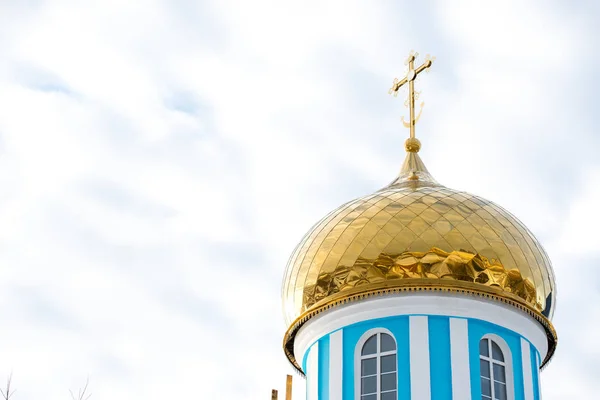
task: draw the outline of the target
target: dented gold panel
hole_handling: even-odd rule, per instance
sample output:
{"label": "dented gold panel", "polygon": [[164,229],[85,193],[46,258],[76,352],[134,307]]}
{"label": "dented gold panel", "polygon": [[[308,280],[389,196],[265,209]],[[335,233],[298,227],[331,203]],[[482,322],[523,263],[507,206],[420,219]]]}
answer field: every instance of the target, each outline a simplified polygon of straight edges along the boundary
{"label": "dented gold panel", "polygon": [[283,284],[283,299],[285,316],[289,325],[300,316],[323,303],[329,298],[360,287],[379,283],[409,285],[411,279],[443,280],[446,287],[450,281],[469,282],[498,289],[512,297],[516,296],[535,311],[550,319],[554,308],[554,278],[550,261],[539,243],[528,229],[506,210],[485,199],[441,186],[431,177],[416,153],[409,153],[399,177],[387,187],[375,193],[345,204],[316,224],[299,245],[290,259]]}
{"label": "dented gold panel", "polygon": [[[290,260],[288,270],[297,272],[287,277],[283,290],[287,322],[291,323],[299,316],[330,296],[362,285],[389,280],[421,278],[466,281],[499,288],[519,297],[535,310],[550,318],[553,310],[554,279],[548,258],[535,238],[516,218],[494,203],[475,196],[437,185],[417,188],[404,187],[400,188],[390,187],[380,191],[376,202],[357,200],[351,204],[356,212],[352,218],[340,218],[336,211],[320,222],[308,236],[309,244],[303,241]],[[344,205],[340,210],[346,210],[349,205]]]}

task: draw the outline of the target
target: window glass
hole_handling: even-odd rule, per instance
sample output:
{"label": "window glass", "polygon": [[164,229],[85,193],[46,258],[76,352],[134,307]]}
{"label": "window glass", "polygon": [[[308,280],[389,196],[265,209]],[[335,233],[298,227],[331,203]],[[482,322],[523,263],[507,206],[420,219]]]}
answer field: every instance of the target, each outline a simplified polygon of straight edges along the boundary
{"label": "window glass", "polygon": [[363,347],[362,351],[362,355],[366,355],[373,354],[377,352],[377,343],[378,335],[373,336],[367,340]]}
{"label": "window glass", "polygon": [[394,340],[390,335],[383,333],[381,335],[381,351],[384,352],[388,351],[392,351],[396,349],[395,341]]}
{"label": "window glass", "polygon": [[495,360],[504,361],[504,358],[502,352],[500,348],[496,343],[492,341],[492,358]]}
{"label": "window glass", "polygon": [[384,356],[381,357],[381,372],[384,373],[388,372],[392,372],[396,370],[396,356],[397,355],[393,354],[392,355],[388,355]]}
{"label": "window glass", "polygon": [[361,394],[367,394],[376,393],[377,391],[377,378],[376,376],[372,376],[370,377],[366,377],[362,378],[362,387]]}
{"label": "window glass", "polygon": [[394,372],[395,373],[382,374],[381,377],[381,391],[388,391],[396,389],[396,373]]}
{"label": "window glass", "polygon": [[396,391],[394,390],[395,391],[386,392],[381,394],[381,400],[396,400],[397,398]]}
{"label": "window glass", "polygon": [[482,395],[487,396],[491,396],[491,381],[488,379],[482,377],[481,380]]}
{"label": "window glass", "polygon": [[488,341],[487,339],[482,339],[480,342],[479,346],[480,350],[480,355],[485,355],[483,356],[489,357],[489,353],[488,346],[489,346]]}
{"label": "window glass", "polygon": [[496,382],[494,384],[494,392],[495,396],[494,399],[497,400],[506,400],[507,398],[506,389],[506,385],[502,383]]}
{"label": "window glass", "polygon": [[377,373],[377,359],[375,358],[368,358],[370,359],[365,359],[361,361],[361,364],[362,376],[376,375]]}
{"label": "window glass", "polygon": [[503,365],[495,364],[493,365],[494,375],[494,379],[497,381],[502,382],[506,382],[505,372],[505,368]]}
{"label": "window glass", "polygon": [[481,359],[480,358],[480,362],[481,376],[488,378],[490,377],[490,372],[489,361],[488,361]]}

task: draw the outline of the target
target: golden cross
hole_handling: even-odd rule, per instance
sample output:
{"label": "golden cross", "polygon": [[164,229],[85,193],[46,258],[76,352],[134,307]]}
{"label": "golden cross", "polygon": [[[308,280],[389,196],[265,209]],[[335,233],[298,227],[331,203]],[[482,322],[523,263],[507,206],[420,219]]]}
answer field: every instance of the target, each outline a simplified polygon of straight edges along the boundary
{"label": "golden cross", "polygon": [[392,87],[389,90],[389,94],[393,93],[396,97],[399,89],[408,82],[409,90],[408,98],[405,103],[409,108],[410,118],[407,123],[402,116],[402,121],[404,126],[410,129],[410,137],[406,144],[407,151],[411,151],[418,152],[420,145],[419,141],[415,137],[415,126],[421,115],[424,106],[424,102],[421,103],[419,114],[415,117],[415,102],[418,98],[420,93],[414,91],[414,82],[418,75],[420,73],[429,68],[435,59],[427,55],[423,64],[415,69],[414,62],[418,54],[413,51],[411,51],[405,63],[408,67],[408,71],[406,75],[402,80],[394,79]]}

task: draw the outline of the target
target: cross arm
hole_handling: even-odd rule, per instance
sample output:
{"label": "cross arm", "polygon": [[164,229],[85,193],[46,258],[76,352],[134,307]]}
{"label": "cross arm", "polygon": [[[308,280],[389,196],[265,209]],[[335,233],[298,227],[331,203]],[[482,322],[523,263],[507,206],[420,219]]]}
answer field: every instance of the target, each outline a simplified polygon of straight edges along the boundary
{"label": "cross arm", "polygon": [[426,60],[424,63],[415,70],[415,76],[422,72],[423,71],[428,68],[432,65],[432,61],[430,60]]}
{"label": "cross arm", "polygon": [[400,88],[401,87],[408,81],[406,77],[403,79],[393,83],[392,87],[390,88],[389,93],[392,94],[393,92],[397,92]]}

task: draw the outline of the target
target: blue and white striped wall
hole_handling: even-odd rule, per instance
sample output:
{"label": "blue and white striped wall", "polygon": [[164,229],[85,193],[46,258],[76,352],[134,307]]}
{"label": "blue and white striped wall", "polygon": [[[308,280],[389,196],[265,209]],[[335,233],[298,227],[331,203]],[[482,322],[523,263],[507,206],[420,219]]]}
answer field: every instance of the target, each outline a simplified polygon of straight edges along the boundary
{"label": "blue and white striped wall", "polygon": [[507,367],[509,400],[540,400],[539,365],[547,350],[545,333],[535,320],[518,310],[496,302],[468,297],[437,294],[433,295],[403,295],[375,298],[333,309],[308,322],[298,334],[295,347],[296,357],[302,360],[302,367],[307,377],[307,400],[361,400],[357,391],[360,372],[355,370],[356,347],[360,338],[373,329],[385,329],[393,335],[397,344],[397,378],[398,400],[481,400],[479,342],[484,337],[490,337],[501,343],[510,363]]}

